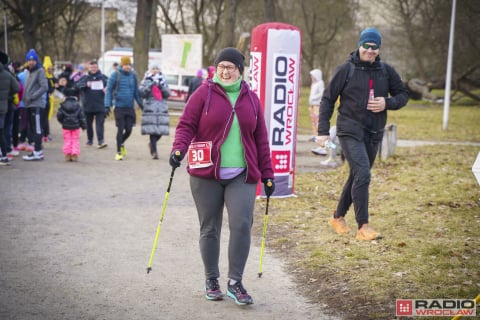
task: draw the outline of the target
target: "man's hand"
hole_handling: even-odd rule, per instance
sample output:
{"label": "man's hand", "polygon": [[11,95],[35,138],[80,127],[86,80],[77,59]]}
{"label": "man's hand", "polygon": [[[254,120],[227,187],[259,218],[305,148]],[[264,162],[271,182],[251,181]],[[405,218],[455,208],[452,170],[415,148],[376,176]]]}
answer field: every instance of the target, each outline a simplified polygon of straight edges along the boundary
{"label": "man's hand", "polygon": [[375,97],[374,99],[370,99],[368,102],[367,106],[367,110],[369,110],[372,112],[376,113],[384,111],[386,107],[386,102],[384,97]]}
{"label": "man's hand", "polygon": [[321,146],[321,147],[325,147],[327,141],[332,139],[331,138],[330,135],[325,135],[327,136],[316,136],[315,138],[315,142]]}

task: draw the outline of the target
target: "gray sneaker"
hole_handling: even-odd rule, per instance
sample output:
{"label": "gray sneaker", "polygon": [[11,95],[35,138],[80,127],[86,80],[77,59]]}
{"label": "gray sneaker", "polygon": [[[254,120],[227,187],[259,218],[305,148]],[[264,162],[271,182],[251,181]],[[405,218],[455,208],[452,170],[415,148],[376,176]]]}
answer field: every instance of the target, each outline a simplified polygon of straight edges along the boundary
{"label": "gray sneaker", "polygon": [[44,151],[34,151],[29,154],[24,156],[23,155],[23,160],[28,161],[39,161],[44,159],[43,152]]}

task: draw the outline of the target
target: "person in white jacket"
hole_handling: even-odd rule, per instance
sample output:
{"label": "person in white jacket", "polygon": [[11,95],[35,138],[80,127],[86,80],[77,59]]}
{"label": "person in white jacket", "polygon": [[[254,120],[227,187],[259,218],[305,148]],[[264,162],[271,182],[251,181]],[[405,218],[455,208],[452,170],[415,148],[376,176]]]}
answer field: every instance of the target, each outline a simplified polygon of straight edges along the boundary
{"label": "person in white jacket", "polygon": [[318,133],[318,124],[319,110],[320,104],[324,89],[324,82],[322,78],[322,71],[319,69],[315,69],[310,71],[311,79],[311,88],[309,98],[309,108],[313,133],[315,137]]}
{"label": "person in white jacket", "polygon": [[[322,76],[322,71],[319,69],[314,69],[310,71],[311,79],[311,85],[309,99],[309,111],[311,120],[313,135],[316,136],[318,135],[318,126],[319,112],[320,104],[324,89],[324,82]],[[327,151],[322,147],[318,147],[313,149],[312,148],[312,153],[320,155],[326,155]]]}

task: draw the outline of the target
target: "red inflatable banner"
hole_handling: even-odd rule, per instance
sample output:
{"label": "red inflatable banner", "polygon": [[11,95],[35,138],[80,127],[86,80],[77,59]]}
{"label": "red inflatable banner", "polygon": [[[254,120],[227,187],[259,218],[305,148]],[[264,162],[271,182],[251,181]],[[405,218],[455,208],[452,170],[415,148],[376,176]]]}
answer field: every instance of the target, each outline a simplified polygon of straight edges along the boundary
{"label": "red inflatable banner", "polygon": [[[286,197],[294,195],[295,156],[296,148],[297,121],[301,66],[301,30],[294,26],[282,23],[267,23],[259,25],[252,30],[250,72],[250,85],[252,89],[258,96],[264,109],[271,150],[272,162],[275,174],[275,191],[272,197]],[[257,195],[263,194],[263,189],[259,186]]]}

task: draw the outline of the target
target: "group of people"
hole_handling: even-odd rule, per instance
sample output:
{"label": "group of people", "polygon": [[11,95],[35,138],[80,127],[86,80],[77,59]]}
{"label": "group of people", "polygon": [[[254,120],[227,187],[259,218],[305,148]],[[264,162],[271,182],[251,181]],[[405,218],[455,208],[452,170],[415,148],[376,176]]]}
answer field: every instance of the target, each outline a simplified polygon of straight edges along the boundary
{"label": "group of people", "polygon": [[2,79],[0,92],[0,149],[1,153],[0,160],[0,165],[9,165],[12,158],[19,155],[22,150],[28,153],[22,157],[27,161],[43,159],[42,142],[46,124],[49,109],[46,107],[49,103],[48,95],[49,89],[49,81],[36,53],[33,49],[27,52],[26,57],[26,61],[24,65],[18,62],[14,63],[6,53],[0,51],[0,72]]}
{"label": "group of people", "polygon": [[169,118],[166,100],[170,90],[157,65],[145,74],[140,84],[129,57],[122,57],[120,63],[109,78],[100,71],[96,60],[88,61],[88,69],[85,73],[81,64],[74,72],[72,64],[67,64],[56,79],[53,73],[53,66],[50,59],[47,55],[42,65],[35,50],[31,48],[26,55],[25,63],[12,63],[8,55],[0,51],[0,73],[5,80],[0,88],[0,165],[10,165],[11,160],[23,151],[27,152],[22,159],[28,161],[44,160],[42,142],[51,141],[50,134],[49,121],[53,113],[54,95],[62,98],[56,117],[62,127],[63,141],[63,151],[66,161],[77,161],[80,154],[80,130],[86,130],[87,141],[86,146],[91,147],[94,143],[95,132],[98,144],[97,149],[107,148],[104,135],[105,118],[113,111],[117,130],[115,160],[122,160],[126,155],[125,142],[129,137],[136,122],[135,101],[142,110],[142,134],[150,135],[149,148],[152,159],[158,159],[157,144],[162,135],[169,135]]}
{"label": "group of people", "polygon": [[[228,47],[220,51],[214,61],[213,76],[202,81],[189,97],[178,123],[170,152],[169,163],[173,171],[185,161],[190,180],[190,188],[197,211],[200,227],[199,244],[205,279],[205,299],[215,301],[222,300],[225,295],[221,289],[219,264],[220,242],[224,208],[226,207],[229,221],[228,268],[226,295],[239,305],[249,305],[254,301],[243,285],[243,275],[250,249],[254,207],[258,183],[262,182],[265,197],[275,196],[274,174],[265,119],[259,99],[243,78],[245,57],[238,49]],[[369,241],[379,238],[379,233],[370,226],[368,208],[371,171],[387,119],[387,110],[398,110],[408,102],[408,91],[394,68],[381,60],[379,54],[382,41],[380,32],[374,28],[367,28],[361,32],[357,48],[351,53],[346,62],[337,67],[329,84],[324,89],[320,70],[312,72],[312,80],[317,87],[310,100],[313,127],[317,142],[322,148],[330,139],[330,123],[337,100],[340,98],[336,123],[338,138],[350,170],[336,209],[328,222],[337,234],[347,234],[350,230],[344,218],[352,204],[357,224],[356,239]],[[78,82],[85,98],[90,93],[92,100],[101,105],[102,101],[100,92],[104,92],[104,113],[108,116],[113,105],[117,130],[117,161],[126,155],[125,143],[135,122],[134,101],[147,115],[142,133],[150,135],[150,151],[154,159],[159,156],[153,146],[161,136],[168,133],[168,111],[163,98],[169,94],[165,82],[155,68],[147,73],[139,86],[128,57],[123,57],[117,70],[107,80],[103,77],[82,79]],[[39,76],[38,87],[46,90],[46,80]],[[153,130],[153,122],[162,124],[162,131]],[[99,137],[99,148],[104,144],[103,137]],[[34,56],[27,55],[27,61],[36,60]],[[97,69],[93,66],[89,73],[95,74]],[[29,72],[34,72],[33,61]],[[62,108],[67,108],[68,97]],[[31,98],[23,99],[30,104]],[[25,89],[32,90],[30,85]]]}

